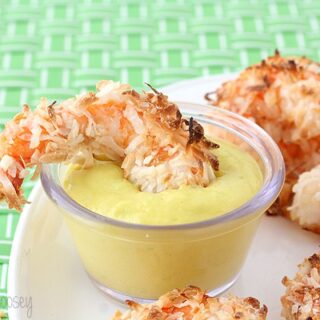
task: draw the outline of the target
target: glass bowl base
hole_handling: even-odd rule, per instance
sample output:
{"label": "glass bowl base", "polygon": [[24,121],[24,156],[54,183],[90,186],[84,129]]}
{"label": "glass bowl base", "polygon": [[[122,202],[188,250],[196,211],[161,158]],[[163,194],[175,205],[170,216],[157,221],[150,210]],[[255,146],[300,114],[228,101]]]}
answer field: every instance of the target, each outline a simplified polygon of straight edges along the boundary
{"label": "glass bowl base", "polygon": [[[111,298],[117,302],[119,302],[126,305],[126,301],[131,300],[141,304],[151,303],[157,300],[158,299],[147,299],[139,297],[130,296],[115,290],[107,287],[96,280],[90,275],[88,274],[89,277],[92,282],[95,286],[97,288],[106,296],[109,298]],[[219,287],[212,290],[208,291],[208,295],[212,296],[216,296],[220,295],[225,292],[232,287],[237,280],[240,274],[238,273],[232,280],[222,286]]]}

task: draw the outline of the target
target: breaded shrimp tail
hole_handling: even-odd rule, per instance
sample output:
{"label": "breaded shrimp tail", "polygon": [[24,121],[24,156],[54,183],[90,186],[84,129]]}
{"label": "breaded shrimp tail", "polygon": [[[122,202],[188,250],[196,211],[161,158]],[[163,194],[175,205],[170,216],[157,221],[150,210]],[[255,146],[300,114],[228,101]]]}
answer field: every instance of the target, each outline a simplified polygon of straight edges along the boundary
{"label": "breaded shrimp tail", "polygon": [[278,144],[283,154],[286,166],[287,173],[285,185],[279,199],[277,209],[287,215],[287,209],[291,204],[293,197],[292,189],[300,174],[311,169],[320,163],[320,65],[304,57],[292,57],[288,58],[282,57],[277,50],[275,55],[264,60],[260,64],[254,65],[241,72],[237,79],[224,83],[216,92],[216,98],[211,103],[225,109],[231,110],[251,119],[266,130]]}
{"label": "breaded shrimp tail", "polygon": [[117,312],[112,320],[176,320],[180,319],[191,320],[242,320],[262,320],[266,319],[267,313],[267,309],[266,305],[260,306],[260,302],[256,299],[251,297],[243,299],[232,296],[224,297],[210,297],[205,292],[195,286],[190,286],[182,290],[175,289],[162,296],[155,303],[143,305],[130,301],[128,303],[131,309],[123,314]]}
{"label": "breaded shrimp tail", "polygon": [[205,138],[203,128],[193,119],[184,119],[176,104],[169,102],[167,97],[151,87],[153,92],[139,94],[127,85],[104,80],[97,83],[97,93],[91,92],[66,100],[59,104],[55,102],[49,103],[44,97],[34,112],[27,106],[8,123],[0,136],[0,199],[5,199],[11,207],[20,210],[24,202],[21,186],[23,180],[28,174],[28,169],[36,165],[38,173],[43,163],[71,162],[80,164],[84,167],[92,167],[95,159],[116,161],[123,168],[125,177],[138,186],[144,192],[159,192],[169,188],[177,188],[184,184],[207,186],[215,179],[215,170],[218,170],[218,160],[210,150],[219,146]]}

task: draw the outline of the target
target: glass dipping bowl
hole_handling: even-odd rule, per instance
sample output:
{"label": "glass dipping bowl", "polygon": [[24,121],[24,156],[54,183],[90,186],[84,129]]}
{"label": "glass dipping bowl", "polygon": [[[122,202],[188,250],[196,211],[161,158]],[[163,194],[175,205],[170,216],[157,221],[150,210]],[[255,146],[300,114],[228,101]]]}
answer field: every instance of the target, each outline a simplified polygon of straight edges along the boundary
{"label": "glass dipping bowl", "polygon": [[182,102],[177,102],[184,117],[192,117],[204,126],[206,136],[217,137],[231,142],[252,155],[260,166],[263,176],[263,184],[256,195],[241,206],[223,215],[205,221],[176,225],[145,225],[129,223],[102,216],[83,207],[69,197],[62,187],[63,172],[66,167],[59,165],[47,165],[42,168],[41,179],[44,189],[49,197],[62,212],[85,268],[89,276],[96,286],[104,292],[121,301],[132,299],[140,302],[154,299],[174,288],[182,288],[188,285],[195,285],[209,291],[211,295],[216,295],[228,289],[236,280],[243,265],[262,214],[270,207],[277,197],[283,184],[285,172],[283,158],[277,145],[265,131],[250,121],[234,113],[217,108]]}

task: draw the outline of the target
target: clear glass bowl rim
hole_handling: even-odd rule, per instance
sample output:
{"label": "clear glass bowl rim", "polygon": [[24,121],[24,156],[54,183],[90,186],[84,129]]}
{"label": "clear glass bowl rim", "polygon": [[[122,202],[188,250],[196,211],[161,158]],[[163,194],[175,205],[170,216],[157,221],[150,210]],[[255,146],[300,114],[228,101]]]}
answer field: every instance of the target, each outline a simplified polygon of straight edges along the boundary
{"label": "clear glass bowl rim", "polygon": [[[283,185],[285,176],[285,167],[282,155],[278,146],[268,134],[260,127],[253,122],[233,112],[212,106],[207,106],[200,104],[179,101],[178,104],[181,112],[184,114],[184,105],[190,107],[201,108],[210,112],[217,112],[244,125],[250,129],[252,133],[256,133],[260,138],[263,148],[268,159],[262,159],[269,177],[264,183],[257,194],[247,202],[241,206],[220,216],[205,220],[191,223],[168,225],[149,225],[132,223],[114,219],[94,212],[82,206],[72,199],[56,181],[52,174],[52,168],[57,165],[47,164],[43,166],[41,173],[41,180],[43,188],[48,196],[57,206],[62,208],[68,212],[80,217],[102,224],[112,225],[118,227],[133,229],[156,230],[179,230],[203,228],[230,221],[261,211],[269,205],[279,194]],[[228,129],[224,124],[221,127]],[[251,143],[250,145],[257,151]]]}

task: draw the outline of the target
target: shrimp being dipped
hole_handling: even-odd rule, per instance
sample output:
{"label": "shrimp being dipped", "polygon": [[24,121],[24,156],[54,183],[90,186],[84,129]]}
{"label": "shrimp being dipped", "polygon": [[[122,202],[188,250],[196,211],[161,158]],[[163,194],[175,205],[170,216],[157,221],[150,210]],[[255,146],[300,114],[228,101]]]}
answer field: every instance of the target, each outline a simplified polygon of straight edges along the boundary
{"label": "shrimp being dipped", "polygon": [[[309,171],[320,163],[320,65],[304,57],[283,58],[277,50],[275,55],[264,60],[260,64],[251,66],[242,72],[237,79],[224,83],[216,92],[216,99],[210,101],[214,105],[236,112],[254,121],[268,132],[278,144],[283,154],[287,172],[285,185],[276,205],[272,208],[272,212],[282,213],[297,221],[303,221],[307,219],[300,219],[308,210],[308,205],[302,209],[298,204],[299,199],[295,199],[293,208],[291,204],[294,196],[293,190],[302,189],[295,186],[301,173]],[[301,223],[304,228],[316,230],[312,225]],[[320,202],[318,202],[318,209],[320,213]],[[320,219],[318,225],[317,229],[320,230]],[[314,188],[315,194],[320,191]]]}
{"label": "shrimp being dipped", "polygon": [[176,104],[169,102],[166,96],[151,87],[153,92],[139,94],[127,85],[104,80],[97,83],[97,93],[90,92],[64,101],[60,104],[50,103],[43,98],[34,112],[27,106],[7,124],[0,136],[0,199],[5,199],[10,207],[19,210],[25,202],[21,187],[23,180],[28,174],[28,168],[36,166],[38,173],[43,163],[71,162],[80,164],[84,167],[92,166],[95,159],[116,161],[123,168],[125,177],[138,186],[144,192],[158,192],[170,188],[177,188],[184,184],[207,186],[215,179],[215,170],[218,170],[218,160],[212,153],[211,149],[219,146],[204,137],[203,127],[191,118],[187,120],[183,118]]}

